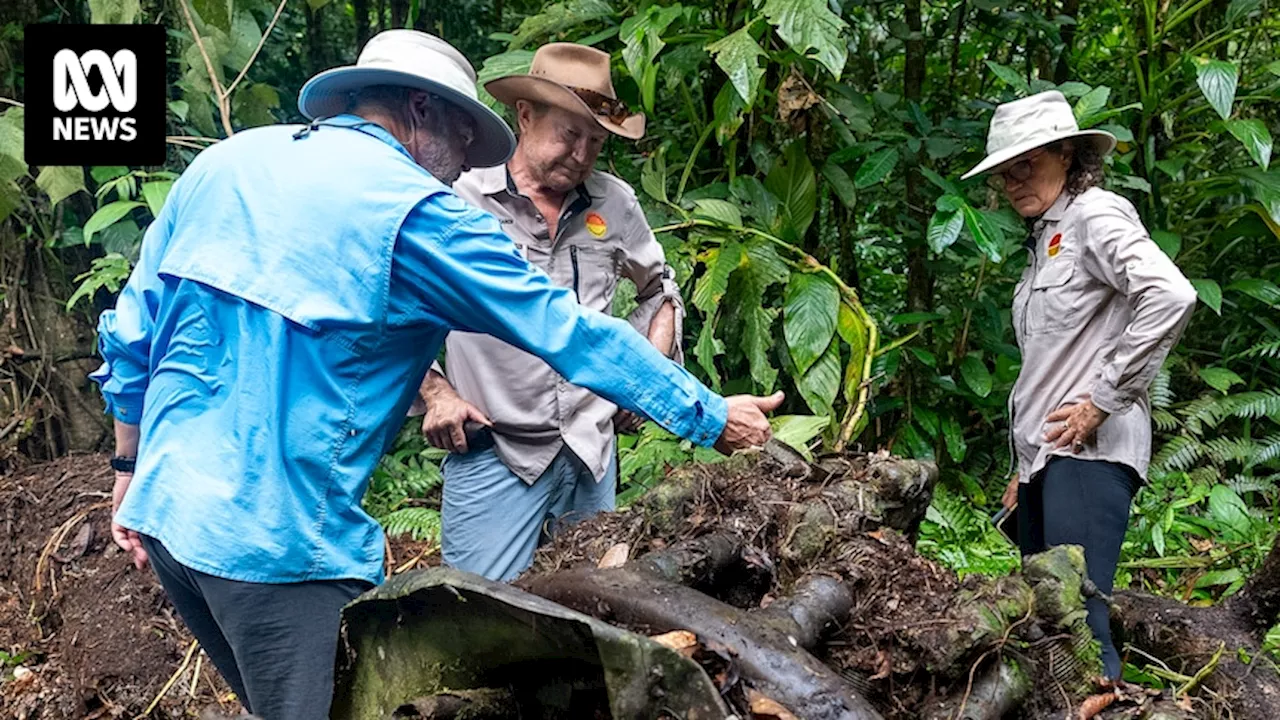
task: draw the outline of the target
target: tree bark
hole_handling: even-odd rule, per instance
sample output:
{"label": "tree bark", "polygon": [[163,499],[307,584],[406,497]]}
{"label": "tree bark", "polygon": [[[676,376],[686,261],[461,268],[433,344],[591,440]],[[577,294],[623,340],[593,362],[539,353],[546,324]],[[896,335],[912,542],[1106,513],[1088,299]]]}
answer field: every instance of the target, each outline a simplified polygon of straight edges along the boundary
{"label": "tree bark", "polygon": [[[1071,79],[1072,69],[1070,65],[1076,29],[1076,25],[1065,25],[1060,30],[1063,43],[1063,49],[1059,55],[1053,79],[1056,84],[1061,84]],[[1061,14],[1073,18],[1077,17],[1079,9],[1079,0],[1063,0]]]}
{"label": "tree bark", "polygon": [[353,0],[353,5],[355,28],[355,50],[357,55],[364,46],[370,36],[369,7],[369,0]]}
{"label": "tree bark", "polygon": [[[909,239],[907,255],[908,269],[907,303],[909,311],[924,311],[932,306],[932,280],[927,264],[927,246],[924,239],[924,234],[928,220],[921,191],[922,178],[918,168],[919,158],[908,163],[906,175],[906,199],[909,214],[915,226]],[[905,19],[909,35],[905,44],[906,52],[904,75],[904,96],[908,102],[921,102],[925,79],[927,58],[922,29],[921,0],[907,0],[904,7]]]}
{"label": "tree bark", "polygon": [[1268,630],[1280,620],[1280,541],[1276,541],[1261,567],[1251,577],[1243,589],[1227,601],[1225,606],[1227,611],[1239,618],[1260,643]]}
{"label": "tree bark", "polygon": [[407,22],[408,0],[390,0],[391,14],[391,28],[403,28]]}

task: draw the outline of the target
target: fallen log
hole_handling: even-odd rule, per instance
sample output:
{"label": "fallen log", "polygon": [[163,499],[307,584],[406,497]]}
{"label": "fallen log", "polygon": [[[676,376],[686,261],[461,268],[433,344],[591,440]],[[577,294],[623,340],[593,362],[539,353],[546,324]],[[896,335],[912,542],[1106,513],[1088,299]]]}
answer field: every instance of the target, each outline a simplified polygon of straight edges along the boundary
{"label": "fallen log", "polygon": [[738,662],[743,676],[757,689],[799,717],[811,720],[877,720],[882,716],[840,676],[800,646],[800,639],[819,634],[814,626],[828,616],[835,620],[842,606],[846,612],[852,600],[831,589],[814,586],[808,598],[820,600],[826,607],[801,609],[803,600],[793,599],[787,610],[760,616],[733,607],[690,588],[624,567],[615,569],[582,568],[529,578],[521,584],[534,594],[614,624],[652,634],[681,630],[693,631],[702,642],[712,640],[725,646]]}

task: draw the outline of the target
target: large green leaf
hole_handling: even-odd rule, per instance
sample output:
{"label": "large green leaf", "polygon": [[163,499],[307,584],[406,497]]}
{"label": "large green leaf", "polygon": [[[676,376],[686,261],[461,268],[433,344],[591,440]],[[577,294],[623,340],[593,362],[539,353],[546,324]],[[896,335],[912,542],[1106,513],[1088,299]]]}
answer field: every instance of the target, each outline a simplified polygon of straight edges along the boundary
{"label": "large green leaf", "polygon": [[899,152],[895,149],[890,148],[876,152],[864,161],[855,174],[854,182],[857,189],[864,189],[880,182],[888,176],[896,165],[899,159]]}
{"label": "large green leaf", "polygon": [[774,345],[773,324],[778,311],[774,309],[763,308],[761,302],[754,302],[744,309],[744,320],[742,340],[743,348],[747,358],[752,379],[756,382],[762,393],[767,394],[772,392],[777,381],[778,370],[769,362],[769,352]]}
{"label": "large green leaf", "polygon": [[715,365],[715,357],[724,353],[724,343],[715,337],[716,315],[708,315],[704,323],[698,339],[693,349],[693,355],[708,376],[713,390],[719,391],[720,385],[719,373]]}
{"label": "large green leaf", "polygon": [[1206,384],[1224,394],[1228,392],[1232,385],[1239,384],[1244,384],[1245,381],[1236,373],[1228,369],[1219,367],[1208,367],[1200,369],[1199,374]]}
{"label": "large green leaf", "polygon": [[835,398],[840,389],[841,371],[839,344],[833,342],[810,367],[796,378],[796,385],[806,403],[815,414],[824,415],[831,415],[833,410],[832,406]]}
{"label": "large green leaf", "polygon": [[667,168],[665,160],[665,144],[646,159],[641,171],[641,186],[652,199],[665,203],[669,201],[666,187],[667,181]]}
{"label": "large green leaf", "polygon": [[811,441],[818,437],[831,421],[829,416],[787,415],[770,418],[770,423],[774,438],[792,447],[803,454],[806,458],[813,460],[808,447]]}
{"label": "large green leaf", "polygon": [[1208,505],[1209,517],[1222,529],[1231,531],[1239,536],[1235,540],[1241,540],[1249,536],[1251,528],[1251,523],[1246,506],[1241,498],[1229,486],[1218,484],[1213,487],[1210,493]]}
{"label": "large green leaf", "polygon": [[820,357],[830,344],[836,329],[839,304],[839,291],[831,279],[824,274],[811,272],[793,272],[786,288],[784,304],[784,334],[790,355],[798,372],[803,373]]}
{"label": "large green leaf", "polygon": [[963,462],[967,453],[967,444],[964,438],[962,429],[958,421],[952,415],[946,415],[941,418],[941,428],[949,455],[957,463]]}
{"label": "large green leaf", "polygon": [[1261,5],[1261,0],[1233,0],[1228,8],[1226,15],[1226,21],[1228,25],[1232,25],[1248,16]]}
{"label": "large green leaf", "polygon": [[984,254],[993,262],[1000,262],[1002,258],[1001,249],[1003,238],[998,226],[991,218],[984,213],[980,213],[966,203],[961,209],[965,224],[980,251]]}
{"label": "large green leaf", "polygon": [[14,159],[21,167],[24,174],[27,167],[24,158],[24,108],[18,107],[12,107],[0,115],[0,155]]}
{"label": "large green leaf", "polygon": [[707,270],[697,281],[693,296],[693,305],[705,313],[712,315],[727,290],[730,275],[741,265],[744,258],[742,246],[736,241],[730,240],[720,247],[708,250],[705,259]]}
{"label": "large green leaf", "polygon": [[536,39],[557,34],[571,28],[583,25],[600,26],[605,18],[610,18],[614,13],[612,6],[604,0],[568,0],[545,7],[541,13],[526,18],[517,29],[508,49],[519,49]]}
{"label": "large green leaf", "polygon": [[1221,288],[1215,280],[1209,279],[1193,279],[1189,281],[1195,288],[1200,301],[1212,309],[1216,314],[1221,315],[1221,305],[1223,296]]}
{"label": "large green leaf", "polygon": [[1280,287],[1264,279],[1248,278],[1231,284],[1228,289],[1242,292],[1258,300],[1274,307],[1280,308]]}
{"label": "large green leaf", "polygon": [[930,219],[927,230],[927,237],[928,243],[933,252],[940,253],[956,241],[964,225],[964,215],[958,212],[938,210]]}
{"label": "large green leaf", "polygon": [[1227,61],[1196,58],[1197,82],[1202,92],[1210,104],[1224,120],[1230,117],[1238,80],[1238,69],[1236,65]]}
{"label": "large green leaf", "polygon": [[237,73],[248,64],[253,53],[262,39],[262,34],[256,20],[250,12],[243,10],[237,10],[233,16],[228,49],[222,61]]}
{"label": "large green leaf", "polygon": [[823,165],[822,174],[830,184],[836,195],[846,207],[852,209],[856,202],[856,191],[854,183],[845,170],[839,166],[828,161]]}
{"label": "large green leaf", "polygon": [[141,188],[142,194],[153,217],[158,217],[165,201],[173,185],[173,181],[151,181],[143,184]]}
{"label": "large green leaf", "polygon": [[1081,127],[1087,127],[1093,123],[1089,122],[1094,119],[1105,109],[1111,90],[1108,86],[1097,86],[1080,98],[1073,107],[1075,118]]}
{"label": "large green leaf", "polygon": [[961,363],[961,374],[969,388],[980,397],[986,397],[991,393],[993,385],[992,376],[979,355],[967,355]]}
{"label": "large green leaf", "polygon": [[817,204],[816,182],[814,169],[805,152],[804,142],[794,141],[774,164],[764,181],[764,187],[781,201],[778,232],[783,239],[797,241],[804,237],[815,215]]}
{"label": "large green leaf", "polygon": [[83,168],[79,166],[47,166],[42,168],[36,180],[36,184],[49,195],[51,203],[55,205],[62,200],[78,191],[85,190],[85,184]]}
{"label": "large green leaf", "polygon": [[24,193],[15,183],[10,180],[2,180],[0,183],[0,222],[2,222],[10,216],[22,203],[24,199]]}
{"label": "large green leaf", "polygon": [[748,109],[754,104],[764,69],[759,66],[759,59],[765,57],[765,53],[750,33],[750,24],[705,47],[711,53],[716,63],[726,74]]}
{"label": "large green leaf", "polygon": [[271,111],[280,108],[280,95],[274,88],[264,83],[251,83],[246,85],[242,83],[235,92],[232,100],[233,115],[237,125],[245,127],[257,127],[276,123],[277,119]]}
{"label": "large green leaf", "polygon": [[83,228],[84,242],[86,246],[91,243],[94,234],[108,227],[127,215],[133,209],[144,206],[144,202],[130,201],[115,201],[104,206],[96,211],[86,222]]}
{"label": "large green leaf", "polygon": [[[229,34],[232,26],[233,8],[232,0],[190,0],[191,7],[203,22],[213,26]],[[116,2],[119,0],[106,0],[106,2]]]}
{"label": "large green leaf", "polygon": [[758,226],[764,229],[772,229],[779,221],[780,203],[778,198],[763,185],[757,178],[748,176],[736,177],[730,187],[732,195],[746,206],[746,213],[753,218]]}
{"label": "large green leaf", "polygon": [[841,35],[847,24],[830,10],[826,0],[766,0],[762,10],[768,21],[776,27],[780,37],[800,55],[812,55],[831,72],[837,80],[841,75],[847,59],[847,46]]}
{"label": "large green leaf", "polygon": [[531,65],[534,52],[527,50],[513,50],[488,57],[481,68],[477,73],[477,87],[479,99],[492,109],[499,110],[504,106],[489,94],[484,88],[485,84],[498,78],[527,73]]}
{"label": "large green leaf", "polygon": [[1273,144],[1272,136],[1263,121],[1256,119],[1227,120],[1226,125],[1231,134],[1243,144],[1251,158],[1265,170],[1269,167]]}
{"label": "large green leaf", "polygon": [[1015,90],[1025,96],[1031,94],[1031,88],[1023,74],[1009,67],[990,60],[984,62],[990,70],[1001,80]]}
{"label": "large green leaf", "polygon": [[713,105],[714,118],[717,142],[722,145],[731,139],[737,132],[744,120],[744,112],[747,106],[742,97],[732,84],[724,84],[717,93]]}
{"label": "large green leaf", "polygon": [[708,219],[725,225],[736,226],[741,226],[742,222],[741,214],[736,205],[727,201],[710,198],[705,198],[694,201],[695,208],[693,212],[694,217]]}
{"label": "large green leaf", "polygon": [[646,111],[653,112],[656,71],[654,61],[666,44],[661,36],[675,19],[685,12],[682,6],[676,4],[668,7],[653,5],[624,21],[621,26],[619,36],[624,41],[623,58],[628,70],[642,89],[642,99]]}
{"label": "large green leaf", "polygon": [[140,0],[89,0],[90,20],[91,24],[132,24],[137,18],[140,13]]}

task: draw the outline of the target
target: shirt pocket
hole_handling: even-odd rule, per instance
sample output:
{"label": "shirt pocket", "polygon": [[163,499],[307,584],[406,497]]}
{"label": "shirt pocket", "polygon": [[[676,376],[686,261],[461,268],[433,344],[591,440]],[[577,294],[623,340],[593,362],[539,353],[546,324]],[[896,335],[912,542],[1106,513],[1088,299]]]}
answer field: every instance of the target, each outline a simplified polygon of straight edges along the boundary
{"label": "shirt pocket", "polygon": [[1062,330],[1076,326],[1080,317],[1080,290],[1077,276],[1080,272],[1075,257],[1064,255],[1050,260],[1033,278],[1026,308],[1027,317],[1026,332],[1031,335]]}
{"label": "shirt pocket", "polygon": [[576,292],[579,302],[583,305],[602,312],[608,312],[619,277],[619,268],[614,254],[609,248],[580,244],[569,247],[569,257],[573,275],[572,288]]}

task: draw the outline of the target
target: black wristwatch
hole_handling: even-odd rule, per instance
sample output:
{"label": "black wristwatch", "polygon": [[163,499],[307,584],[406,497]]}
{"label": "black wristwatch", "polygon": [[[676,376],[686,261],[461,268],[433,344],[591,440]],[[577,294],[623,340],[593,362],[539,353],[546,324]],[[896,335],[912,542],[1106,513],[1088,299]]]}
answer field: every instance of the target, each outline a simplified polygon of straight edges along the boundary
{"label": "black wristwatch", "polygon": [[124,473],[134,473],[136,462],[136,457],[123,457],[117,456],[111,458],[110,463],[113,470]]}

